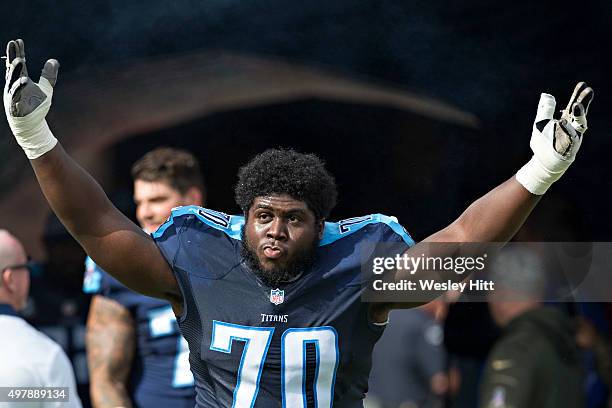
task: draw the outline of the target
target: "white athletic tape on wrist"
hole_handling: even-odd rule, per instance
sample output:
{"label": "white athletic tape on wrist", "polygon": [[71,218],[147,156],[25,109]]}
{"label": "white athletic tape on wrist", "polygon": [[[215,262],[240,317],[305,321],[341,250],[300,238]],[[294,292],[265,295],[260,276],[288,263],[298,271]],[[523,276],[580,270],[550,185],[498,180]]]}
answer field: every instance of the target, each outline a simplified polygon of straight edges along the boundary
{"label": "white athletic tape on wrist", "polygon": [[38,158],[52,149],[57,144],[57,140],[54,136],[49,128],[47,123],[44,119],[35,126],[31,128],[31,122],[23,120],[28,118],[37,111],[36,110],[26,117],[12,118],[11,128],[19,145],[24,151],[28,159],[32,160]]}
{"label": "white athletic tape on wrist", "polygon": [[527,163],[517,172],[516,177],[517,181],[525,187],[530,193],[537,195],[543,195],[553,183],[559,179],[564,174],[565,169],[557,173],[547,170],[538,159],[534,155],[528,163]]}
{"label": "white athletic tape on wrist", "polygon": [[[10,102],[5,101],[6,116],[10,127],[18,143],[22,148],[29,160],[38,158],[52,149],[57,144],[57,140],[51,132],[45,119],[50,107],[53,93],[53,88],[47,79],[41,77],[38,85],[47,97],[34,111],[23,117],[15,117],[10,114]],[[5,94],[5,98],[9,97]]]}

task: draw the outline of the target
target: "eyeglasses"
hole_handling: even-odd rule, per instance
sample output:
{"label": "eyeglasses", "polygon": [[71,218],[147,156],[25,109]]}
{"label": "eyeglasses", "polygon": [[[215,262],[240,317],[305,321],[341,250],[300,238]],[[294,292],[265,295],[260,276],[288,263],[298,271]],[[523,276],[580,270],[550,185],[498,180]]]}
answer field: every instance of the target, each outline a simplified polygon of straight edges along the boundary
{"label": "eyeglasses", "polygon": [[36,264],[37,263],[28,257],[28,259],[26,263],[21,264],[11,265],[4,267],[1,271],[2,273],[8,269],[27,269],[28,271],[32,271],[32,270]]}

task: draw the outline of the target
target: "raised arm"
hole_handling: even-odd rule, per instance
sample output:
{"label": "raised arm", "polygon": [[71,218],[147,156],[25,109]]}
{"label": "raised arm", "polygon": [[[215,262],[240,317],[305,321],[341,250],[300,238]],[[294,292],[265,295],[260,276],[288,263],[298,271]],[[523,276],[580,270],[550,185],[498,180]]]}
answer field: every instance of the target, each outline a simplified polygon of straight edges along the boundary
{"label": "raised arm", "polygon": [[541,196],[530,193],[513,176],[471,204],[461,215],[458,219],[442,230],[437,232],[426,238],[424,242],[507,242],[514,236],[539,201]]}
{"label": "raised arm", "polygon": [[515,235],[539,200],[551,185],[561,177],[574,160],[581,144],[583,135],[587,128],[586,114],[594,92],[582,82],[577,84],[567,106],[563,111],[560,120],[554,120],[556,104],[555,98],[548,94],[542,94],[540,100],[533,128],[530,145],[534,154],[531,160],[513,177],[500,185],[470,205],[459,218],[447,227],[424,240],[430,242],[507,242]]}
{"label": "raised arm", "polygon": [[56,82],[59,64],[56,60],[47,60],[38,83],[34,83],[27,75],[23,40],[9,41],[7,46],[6,79],[3,98],[6,116],[13,134],[31,162],[42,190],[50,205],[61,221],[95,262],[131,289],[147,295],[165,299],[180,309],[181,299],[180,290],[170,268],[152,239],[113,206],[97,182],[68,155],[57,141],[49,129],[45,117],[50,107],[54,86]]}
{"label": "raised arm", "polygon": [[[517,174],[474,202],[450,225],[426,238],[423,242],[408,250],[406,255],[438,257],[451,256],[460,245],[433,246],[427,244],[432,242],[451,243],[478,243],[493,242],[504,243],[510,240],[522,225],[542,196],[552,184],[560,178],[574,160],[582,141],[583,135],[587,128],[586,117],[589,105],[593,97],[593,90],[582,82],[576,86],[567,106],[562,112],[561,120],[554,119],[556,101],[552,95],[542,93],[533,127],[530,145],[534,154],[530,161],[519,170]],[[371,304],[371,316],[378,322],[385,321],[389,311],[394,308],[406,308],[418,306],[438,296],[440,292],[420,294],[415,302]],[[406,280],[418,281],[421,275],[413,271],[399,270],[394,272],[393,281],[400,282]],[[449,279],[446,277],[429,275],[428,278]]]}

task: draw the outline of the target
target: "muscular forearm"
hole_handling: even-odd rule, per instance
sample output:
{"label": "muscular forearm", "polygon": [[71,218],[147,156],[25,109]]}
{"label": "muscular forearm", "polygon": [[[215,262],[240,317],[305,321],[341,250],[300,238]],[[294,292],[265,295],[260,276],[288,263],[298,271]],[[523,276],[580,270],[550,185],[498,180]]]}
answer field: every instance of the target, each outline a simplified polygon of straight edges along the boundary
{"label": "muscular forearm", "polygon": [[7,45],[7,81],[3,95],[6,116],[13,135],[31,162],[42,190],[49,203],[61,221],[91,257],[104,269],[128,287],[139,292],[171,301],[178,311],[181,306],[181,294],[171,270],[151,238],[112,205],[97,182],[66,153],[50,130],[45,118],[50,108],[59,66],[57,60],[49,60],[45,65],[39,82],[35,83],[27,77],[25,66],[25,46],[22,40],[14,40]]}
{"label": "muscular forearm", "polygon": [[534,154],[529,162],[520,169],[516,175],[475,202],[450,226],[428,238],[429,241],[466,242],[507,242],[515,234],[547,189],[561,177],[574,160],[582,142],[584,133],[587,128],[586,114],[590,103],[593,98],[593,90],[582,82],[577,85],[566,109],[562,111],[561,120],[554,119],[556,104],[555,98],[547,93],[541,95],[532,132],[530,146]]}
{"label": "muscular forearm", "polygon": [[[422,242],[406,251],[405,255],[412,257],[442,258],[459,254],[463,256],[475,256],[480,253],[481,249],[479,245],[470,245],[470,243],[480,243],[493,242],[504,243],[510,240],[522,225],[541,197],[530,193],[513,178],[500,185],[470,205],[459,218],[447,227],[427,238]],[[414,307],[429,302],[442,294],[444,290],[420,290],[414,297],[405,299],[401,302],[384,304],[370,309],[371,319],[377,322],[385,321],[389,310],[397,308]],[[445,282],[449,280],[458,281],[465,279],[464,275],[453,273],[430,273],[430,271],[400,269],[393,272],[395,282],[410,281],[417,285],[426,272],[427,279]],[[450,243],[446,245],[437,244],[430,245],[430,243]]]}
{"label": "muscular forearm", "polygon": [[50,205],[62,222],[77,240],[87,239],[88,236],[97,236],[112,232],[101,219],[122,216],[111,203],[97,182],[66,153],[59,142],[52,150],[38,158],[30,161],[42,190]]}
{"label": "muscular forearm", "polygon": [[[465,245],[461,243],[486,243],[491,242],[504,243],[510,240],[517,232],[547,189],[561,177],[574,160],[582,142],[583,136],[587,128],[586,116],[589,105],[593,98],[593,90],[581,81],[575,88],[566,109],[562,111],[561,120],[554,119],[556,104],[555,98],[548,94],[542,94],[539,102],[530,142],[533,155],[530,161],[519,170],[517,174],[470,205],[457,220],[406,251],[407,257],[444,257],[459,254],[463,256],[480,253],[479,245]],[[391,275],[396,282],[408,281],[413,284],[420,279],[421,271],[426,272],[425,268],[420,269],[417,267],[411,270],[397,268]],[[419,294],[418,298],[402,300],[412,305],[426,302],[440,295],[444,291],[433,289]],[[389,303],[381,307],[371,308],[371,315],[380,319],[386,316],[387,311],[400,305],[396,303]],[[434,280],[460,280],[465,279],[462,274],[452,273],[429,274]],[[450,245],[427,244],[432,243],[454,243]]]}
{"label": "muscular forearm", "polygon": [[435,242],[507,242],[514,236],[538,202],[541,196],[532,194],[528,191],[512,177],[471,204],[458,219],[446,228],[429,237],[424,241]]}
{"label": "muscular forearm", "polygon": [[115,208],[97,182],[66,153],[59,142],[52,150],[31,162],[42,190],[50,205],[61,221],[91,257],[104,269],[132,289],[147,295],[168,299],[174,299],[178,293],[178,287],[173,276],[151,238],[119,211]]}

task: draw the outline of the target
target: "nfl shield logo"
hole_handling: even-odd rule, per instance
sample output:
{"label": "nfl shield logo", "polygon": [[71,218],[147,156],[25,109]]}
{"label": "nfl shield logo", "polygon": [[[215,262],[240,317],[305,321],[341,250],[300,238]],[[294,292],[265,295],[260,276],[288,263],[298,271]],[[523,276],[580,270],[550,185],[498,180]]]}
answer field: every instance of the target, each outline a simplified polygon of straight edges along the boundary
{"label": "nfl shield logo", "polygon": [[276,305],[278,305],[284,302],[284,290],[276,289],[272,289],[270,293],[270,302]]}

